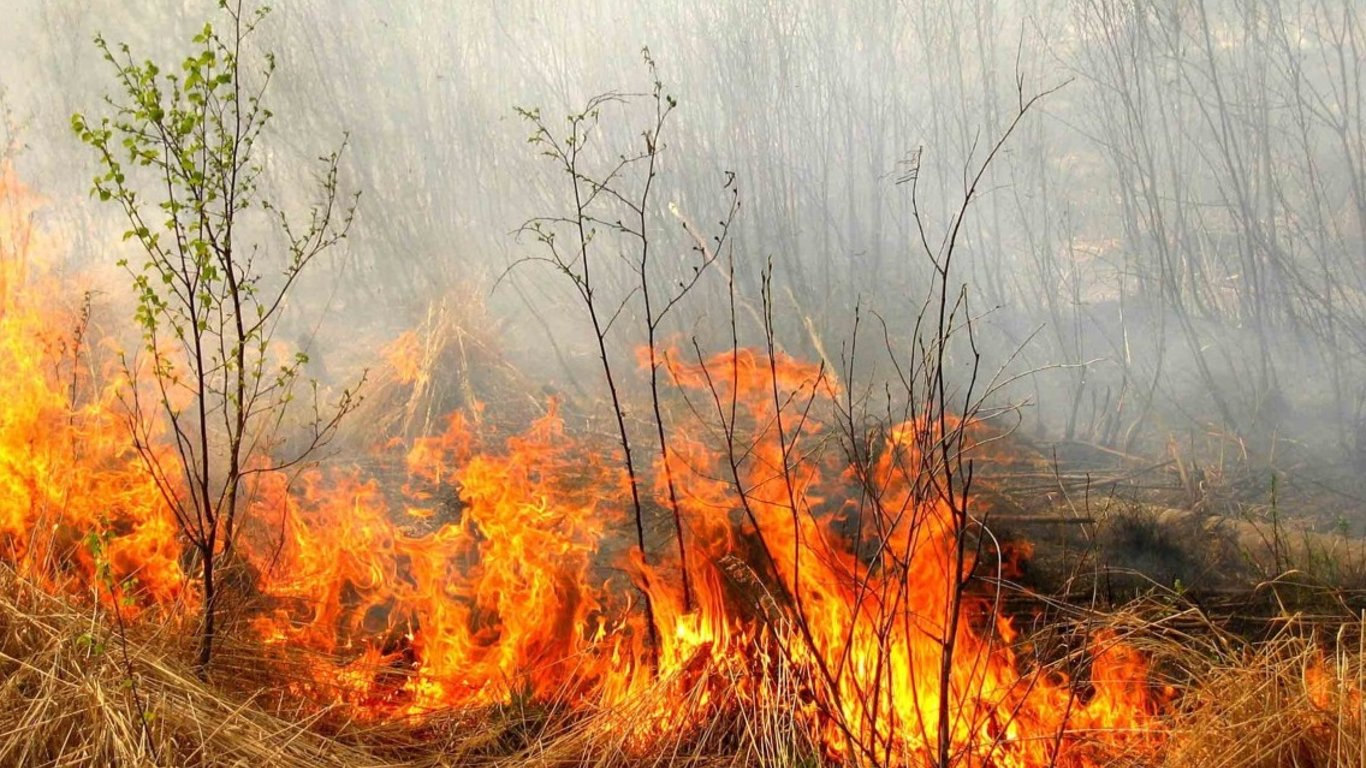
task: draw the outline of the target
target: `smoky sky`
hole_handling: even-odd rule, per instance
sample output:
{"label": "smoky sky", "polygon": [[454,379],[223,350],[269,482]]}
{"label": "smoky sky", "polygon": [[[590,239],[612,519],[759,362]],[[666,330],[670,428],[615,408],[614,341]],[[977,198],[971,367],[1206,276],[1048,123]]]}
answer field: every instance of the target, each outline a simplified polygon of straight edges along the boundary
{"label": "smoky sky", "polygon": [[[305,205],[318,156],[347,141],[343,183],[362,194],[353,236],[303,303],[327,314],[317,343],[325,348],[397,333],[454,296],[481,304],[478,316],[514,360],[551,382],[592,358],[581,309],[563,279],[527,258],[539,245],[516,231],[530,218],[563,213],[569,200],[564,174],[526,142],[533,129],[515,108],[535,108],[553,126],[599,93],[621,94],[598,119],[593,159],[601,165],[638,149],[653,114],[646,47],[677,107],[669,119],[650,209],[659,284],[674,282],[696,241],[683,222],[710,238],[719,232],[735,191],[741,205],[726,239],[748,339],[769,262],[779,342],[795,354],[838,360],[849,352],[856,307],[866,346],[910,350],[915,321],[971,184],[992,148],[1036,95],[975,189],[954,242],[952,285],[965,288],[982,363],[1038,435],[1132,449],[1179,430],[1221,429],[1243,436],[1298,433],[1350,454],[1362,419],[1362,352],[1366,350],[1366,138],[1361,115],[1366,12],[1351,0],[1276,2],[1045,0],[1035,3],[945,2],[382,2],[301,0],[279,3],[251,44],[252,55],[276,53],[267,184],[284,205]],[[22,176],[49,199],[46,222],[67,234],[72,265],[102,263],[117,249],[118,218],[87,197],[93,161],[69,132],[72,112],[97,114],[114,81],[90,39],[97,32],[142,56],[172,62],[204,20],[222,20],[213,3],[2,0],[0,75],[11,155]],[[681,337],[724,338],[727,282],[720,268],[663,329]],[[629,302],[630,274],[622,242],[604,236],[602,292]],[[623,355],[640,339],[631,304],[614,339]],[[891,375],[887,364],[866,363],[867,376]]]}

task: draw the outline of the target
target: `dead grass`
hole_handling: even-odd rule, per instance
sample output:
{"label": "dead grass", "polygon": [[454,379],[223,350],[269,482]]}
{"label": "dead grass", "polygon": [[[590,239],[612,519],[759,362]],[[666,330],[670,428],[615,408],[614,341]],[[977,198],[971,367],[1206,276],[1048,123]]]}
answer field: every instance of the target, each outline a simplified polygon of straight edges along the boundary
{"label": "dead grass", "polygon": [[414,328],[387,342],[383,362],[368,369],[363,401],[342,427],[345,440],[357,455],[395,439],[406,441],[443,432],[447,414],[463,412],[478,421],[483,415],[477,405],[544,412],[542,403],[516,394],[535,391],[499,350],[497,326],[474,287],[469,286],[450,292],[429,305],[423,320]]}
{"label": "dead grass", "polygon": [[0,579],[0,766],[286,766],[381,766],[387,763],[310,730],[315,716],[291,720],[265,712],[251,697],[236,698],[201,683],[177,656],[175,636],[153,631],[129,638],[125,663],[124,646],[106,618],[45,594],[6,573]]}
{"label": "dead grass", "polygon": [[1161,749],[1146,758],[1126,765],[1169,768],[1332,768],[1366,765],[1366,667],[1366,620],[1339,619],[1331,624],[1321,616],[1282,615],[1272,635],[1253,641],[1224,629],[1191,605],[1150,598],[1103,616],[1099,624],[1144,653],[1171,687],[1171,703],[1163,717]]}
{"label": "dead grass", "polygon": [[50,595],[0,569],[0,766],[173,766],[279,768],[346,766],[401,768],[549,766],[809,766],[818,764],[790,705],[741,714],[736,706],[717,706],[718,689],[711,685],[701,727],[660,733],[643,750],[633,726],[663,711],[688,720],[688,711],[701,712],[703,685],[681,701],[664,701],[664,689],[639,697],[631,707],[609,711],[574,712],[518,697],[501,706],[470,711],[449,711],[380,723],[349,721],[342,708],[319,707],[313,698],[283,694],[280,675],[299,659],[253,657],[251,644],[229,642],[218,654],[208,684],[192,673],[192,634],[144,620],[124,639],[110,610]]}
{"label": "dead grass", "polygon": [[[293,699],[267,684],[274,661],[251,657],[249,644],[227,647],[209,685],[194,678],[185,634],[141,621],[124,646],[108,608],[95,611],[70,600],[53,597],[0,571],[0,766],[299,766],[371,766],[375,767],[502,766],[817,766],[822,764],[787,701],[780,673],[769,698],[776,704],[758,711],[716,705],[714,681],[703,725],[686,733],[661,733],[642,749],[629,726],[670,706],[657,695],[644,695],[624,710],[575,713],[518,697],[498,707],[375,724],[349,722],[341,710]],[[1366,624],[1348,621],[1329,633],[1322,623],[1287,619],[1275,637],[1255,643],[1231,636],[1187,610],[1153,604],[1110,614],[1104,622],[1121,638],[1145,651],[1174,686],[1173,704],[1164,718],[1163,749],[1125,764],[1201,768],[1318,768],[1366,765],[1366,668]],[[672,703],[681,722],[700,698]]]}
{"label": "dead grass", "polygon": [[1278,636],[1212,662],[1185,691],[1171,720],[1172,735],[1162,765],[1213,768],[1317,768],[1366,765],[1366,720],[1363,715],[1362,625],[1346,626],[1328,643],[1297,634],[1293,622]]}

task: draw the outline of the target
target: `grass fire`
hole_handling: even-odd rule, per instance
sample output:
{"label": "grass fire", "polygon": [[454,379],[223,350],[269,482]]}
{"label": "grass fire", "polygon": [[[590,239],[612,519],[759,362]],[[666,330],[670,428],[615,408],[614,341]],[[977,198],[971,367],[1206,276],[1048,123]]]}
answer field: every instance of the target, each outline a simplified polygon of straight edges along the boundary
{"label": "grass fire", "polygon": [[240,0],[131,11],[98,1],[78,20],[62,7],[17,0],[0,70],[0,766],[211,766],[720,765],[978,768],[1366,765],[1362,358],[1365,325],[1359,40],[1366,17],[1352,3],[1050,2],[994,8],[920,2],[867,12],[800,2],[760,10],[738,3],[617,13],[603,4],[337,8],[304,0],[276,9]]}

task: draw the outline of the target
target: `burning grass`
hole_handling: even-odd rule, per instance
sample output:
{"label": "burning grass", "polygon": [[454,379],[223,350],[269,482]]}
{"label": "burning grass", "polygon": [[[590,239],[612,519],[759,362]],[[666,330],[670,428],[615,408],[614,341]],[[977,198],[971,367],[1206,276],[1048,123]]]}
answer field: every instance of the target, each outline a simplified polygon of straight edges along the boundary
{"label": "burning grass", "polygon": [[[665,703],[685,714],[727,687],[695,686],[687,698],[662,701],[667,685],[611,709],[574,710],[521,695],[491,706],[439,711],[378,723],[353,721],[342,706],[319,707],[316,700],[283,695],[289,663],[253,643],[236,643],[224,653],[210,683],[200,682],[192,672],[193,646],[169,623],[144,622],[122,632],[111,610],[80,600],[53,596],[5,570],[0,580],[0,764],[34,766],[166,765],[379,766],[531,765],[790,766],[838,765],[822,755],[795,712],[803,705],[798,685],[783,689],[778,675],[774,708],[708,707],[715,715],[690,730],[658,735],[644,751],[626,726]],[[1142,613],[1121,610],[1103,618],[1126,643],[1178,673],[1183,680],[1163,718],[1150,722],[1149,747],[1108,753],[1099,765],[1309,768],[1360,764],[1366,740],[1363,712],[1363,625],[1347,621],[1327,638],[1290,619],[1272,640],[1247,644],[1213,629],[1195,634],[1171,631],[1172,614],[1157,616],[1150,605]],[[733,695],[745,689],[739,681],[730,681]]]}
{"label": "burning grass", "polygon": [[[1021,655],[1012,621],[998,610],[981,570],[1005,554],[982,540],[968,553],[965,512],[935,493],[933,447],[946,422],[914,418],[873,431],[858,462],[836,449],[839,384],[820,367],[776,353],[737,349],[688,364],[672,353],[667,371],[683,400],[715,402],[725,439],[701,420],[672,421],[668,450],[639,475],[656,508],[666,508],[662,477],[679,516],[679,562],[625,544],[628,501],[639,490],[610,447],[571,432],[554,407],[521,431],[505,434],[470,409],[449,413],[436,433],[376,435],[378,461],[292,471],[256,466],[244,494],[240,540],[220,568],[242,646],[224,649],[209,672],[226,696],[215,699],[164,659],[194,626],[187,610],[203,601],[188,578],[196,562],[146,465],[149,452],[164,470],[177,459],[144,424],[136,452],[127,437],[126,379],[85,348],[84,315],[47,300],[64,288],[37,268],[50,253],[34,247],[27,191],[6,175],[8,244],[4,263],[24,268],[5,294],[0,324],[0,488],[1,552],[18,577],[53,594],[92,596],[91,610],[118,618],[117,655],[100,621],[68,643],[59,610],[15,608],[16,637],[55,637],[50,646],[20,644],[10,656],[48,685],[15,709],[41,716],[18,727],[51,726],[37,744],[66,744],[79,729],[64,719],[87,693],[102,709],[138,714],[90,727],[94,760],[237,753],[212,741],[227,732],[268,744],[270,719],[205,731],[187,753],[180,750],[196,719],[156,719],[165,708],[228,724],[253,701],[267,712],[376,724],[422,722],[429,739],[443,717],[467,731],[471,712],[519,713],[486,739],[444,740],[442,751],[602,761],[655,754],[769,756],[781,763],[816,756],[871,764],[916,761],[935,753],[964,766],[1084,765],[1131,745],[1155,711],[1143,659],[1118,647],[1095,647],[1089,684]],[[423,393],[445,349],[462,348],[464,335],[439,318],[423,336],[400,339],[393,368],[413,386],[401,432],[427,424],[435,400]],[[279,759],[305,759],[324,747],[287,740]],[[112,675],[121,675],[128,700],[116,708]],[[51,621],[25,630],[24,611]],[[694,589],[678,589],[685,567]],[[398,476],[365,469],[401,466]]]}
{"label": "burning grass", "polygon": [[[519,694],[495,705],[428,712],[423,715],[380,722],[356,722],[344,706],[319,706],[316,697],[279,696],[281,689],[305,690],[307,680],[288,681],[290,665],[302,661],[298,652],[285,659],[256,644],[234,643],[221,654],[210,683],[199,680],[192,670],[193,650],[176,621],[144,622],[124,629],[111,609],[49,594],[4,569],[0,578],[0,765],[45,766],[161,765],[380,766],[639,764],[646,754],[634,738],[631,723],[666,706],[685,712],[703,707],[700,699],[726,694],[725,688],[696,685],[680,700],[661,701],[665,687],[610,710],[575,710]],[[787,707],[704,721],[694,729],[661,735],[648,745],[652,761],[662,765],[813,765],[815,749]],[[707,707],[735,715],[738,707]]]}
{"label": "burning grass", "polygon": [[[444,313],[393,348],[383,411],[403,414],[398,422],[368,421],[374,440],[361,461],[287,471],[254,466],[238,545],[221,565],[227,640],[202,681],[188,661],[199,596],[190,581],[195,559],[129,439],[119,389],[130,384],[98,364],[102,340],[85,340],[85,310],[61,310],[59,285],[42,274],[21,186],[5,175],[8,278],[0,295],[0,461],[0,662],[6,675],[0,702],[0,764],[320,765],[611,764],[911,765],[1016,768],[1158,762],[1162,754],[1229,755],[1211,740],[1256,722],[1244,698],[1203,695],[1224,685],[1274,693],[1310,736],[1290,746],[1264,727],[1261,751],[1332,758],[1358,727],[1341,713],[1359,702],[1359,651],[1305,673],[1304,697],[1294,697],[1288,641],[1200,671],[1180,698],[1157,679],[1150,660],[1164,655],[1094,620],[1067,634],[1073,652],[1047,652],[1003,610],[1002,588],[1022,548],[999,544],[960,498],[939,451],[952,431],[974,446],[988,442],[969,421],[916,415],[863,430],[841,406],[842,385],[824,369],[770,349],[663,355],[672,389],[667,449],[637,476],[625,472],[613,446],[565,423],[553,402],[530,424],[515,431],[481,415],[466,380],[457,397],[466,407],[433,419],[446,400],[432,390],[442,359],[468,366],[468,335]],[[656,530],[645,552],[623,535],[637,478],[659,523],[675,508],[680,556]],[[1264,671],[1256,686],[1229,676],[1243,668]]]}
{"label": "burning grass", "polygon": [[1362,765],[1366,758],[1366,711],[1362,707],[1363,675],[1362,624],[1345,625],[1332,641],[1322,643],[1297,635],[1293,627],[1274,639],[1216,659],[1201,673],[1197,683],[1188,688],[1171,720],[1172,737],[1162,757],[1162,766],[1207,766],[1211,768],[1266,768]]}

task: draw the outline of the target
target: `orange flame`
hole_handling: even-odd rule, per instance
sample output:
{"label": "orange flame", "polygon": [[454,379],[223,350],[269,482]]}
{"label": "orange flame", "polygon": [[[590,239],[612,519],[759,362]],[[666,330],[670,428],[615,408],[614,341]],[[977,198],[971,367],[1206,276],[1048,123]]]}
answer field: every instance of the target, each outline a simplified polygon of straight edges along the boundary
{"label": "orange flame", "polygon": [[[963,766],[1092,766],[1111,749],[1144,744],[1162,697],[1150,693],[1145,659],[1113,636],[1093,637],[1090,682],[1023,660],[1016,632],[985,582],[968,577],[993,568],[991,549],[964,548],[971,515],[934,491],[944,481],[924,452],[943,427],[914,421],[889,428],[865,459],[852,462],[835,447],[840,433],[827,422],[840,388],[819,366],[749,349],[669,369],[679,397],[716,412],[718,424],[680,419],[670,423],[669,452],[641,477],[651,519],[671,513],[663,461],[676,483],[693,595],[686,605],[673,546],[661,539],[646,555],[631,545],[630,484],[614,447],[569,434],[554,404],[522,434],[505,436],[454,413],[442,434],[376,450],[388,473],[337,467],[255,475],[241,550],[258,576],[255,626],[263,643],[318,651],[303,683],[372,717],[412,715],[436,708],[495,704],[517,694],[631,716],[607,723],[639,744],[741,708],[788,711],[829,754],[856,763],[924,763],[942,751]],[[128,439],[115,376],[99,387],[61,360],[62,319],[41,296],[57,295],[57,285],[24,274],[36,248],[28,211],[36,204],[7,169],[0,178],[1,279],[0,398],[0,556],[57,590],[87,588],[108,573],[116,590],[132,590],[143,607],[193,600],[174,523]],[[403,378],[412,373],[410,337],[387,353]],[[648,595],[659,647],[650,648],[642,594]]]}
{"label": "orange flame", "polygon": [[131,589],[151,602],[170,603],[184,592],[173,520],[136,453],[117,404],[117,379],[102,386],[82,364],[82,311],[61,301],[62,289],[50,275],[56,244],[32,225],[40,200],[19,182],[9,164],[0,166],[0,393],[0,527],[0,555],[26,577],[41,578],[58,589],[97,588],[104,600]]}

